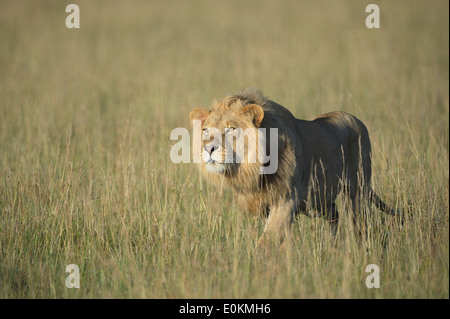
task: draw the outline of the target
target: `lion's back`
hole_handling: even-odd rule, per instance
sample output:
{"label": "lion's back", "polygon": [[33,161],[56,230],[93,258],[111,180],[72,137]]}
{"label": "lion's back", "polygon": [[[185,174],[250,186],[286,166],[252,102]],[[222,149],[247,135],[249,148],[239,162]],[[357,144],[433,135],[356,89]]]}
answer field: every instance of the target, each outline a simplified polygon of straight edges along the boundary
{"label": "lion's back", "polygon": [[318,127],[322,127],[341,140],[341,142],[349,138],[358,138],[362,137],[363,139],[368,138],[368,132],[366,127],[363,122],[353,115],[342,111],[334,111],[324,114],[320,115],[314,118],[312,122],[317,124]]}

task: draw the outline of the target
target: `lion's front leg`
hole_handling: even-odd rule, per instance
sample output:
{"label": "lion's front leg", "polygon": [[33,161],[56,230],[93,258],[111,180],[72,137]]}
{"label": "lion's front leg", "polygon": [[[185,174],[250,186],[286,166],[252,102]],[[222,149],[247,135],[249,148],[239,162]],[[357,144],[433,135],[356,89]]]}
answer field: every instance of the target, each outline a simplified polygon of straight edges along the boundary
{"label": "lion's front leg", "polygon": [[276,205],[271,206],[270,209],[269,215],[267,219],[263,234],[258,242],[258,246],[264,246],[271,242],[277,245],[281,244],[289,235],[291,226],[293,220],[294,212],[294,202],[291,198],[290,200],[282,201]]}

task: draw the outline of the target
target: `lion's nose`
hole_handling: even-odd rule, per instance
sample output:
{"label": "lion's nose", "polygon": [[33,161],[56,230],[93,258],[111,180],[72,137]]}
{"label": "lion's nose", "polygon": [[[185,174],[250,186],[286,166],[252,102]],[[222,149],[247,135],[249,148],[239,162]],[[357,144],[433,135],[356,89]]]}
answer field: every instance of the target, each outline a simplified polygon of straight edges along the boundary
{"label": "lion's nose", "polygon": [[204,148],[208,153],[210,156],[216,149],[217,151],[218,147],[213,145],[206,145]]}

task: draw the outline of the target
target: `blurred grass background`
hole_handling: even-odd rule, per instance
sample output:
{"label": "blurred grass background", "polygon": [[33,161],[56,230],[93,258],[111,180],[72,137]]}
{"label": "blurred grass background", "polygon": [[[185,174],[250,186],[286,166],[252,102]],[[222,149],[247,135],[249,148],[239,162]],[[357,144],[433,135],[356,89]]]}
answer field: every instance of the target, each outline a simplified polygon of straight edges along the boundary
{"label": "blurred grass background", "polygon": [[[59,1],[0,1],[0,298],[9,298],[355,298],[449,298],[449,214],[448,203],[449,121],[449,1],[376,1],[380,8],[381,29],[367,29],[365,25],[367,1],[180,1],[76,1],[81,11],[81,29],[66,29],[66,3]],[[190,127],[189,110],[196,106],[202,106],[249,86],[259,87],[268,97],[289,108],[297,118],[310,119],[319,114],[339,109],[357,115],[368,127],[372,140],[375,190],[388,202],[403,208],[410,214],[403,225],[373,209],[368,239],[356,239],[348,229],[346,214],[342,214],[341,237],[335,246],[325,221],[300,216],[295,220],[293,245],[286,251],[257,254],[254,247],[265,221],[242,214],[227,191],[222,194],[206,185],[193,165],[171,163],[169,132],[176,127]],[[381,267],[381,289],[365,288],[365,266],[374,263]],[[79,264],[82,276],[80,289],[65,288],[66,264]]]}

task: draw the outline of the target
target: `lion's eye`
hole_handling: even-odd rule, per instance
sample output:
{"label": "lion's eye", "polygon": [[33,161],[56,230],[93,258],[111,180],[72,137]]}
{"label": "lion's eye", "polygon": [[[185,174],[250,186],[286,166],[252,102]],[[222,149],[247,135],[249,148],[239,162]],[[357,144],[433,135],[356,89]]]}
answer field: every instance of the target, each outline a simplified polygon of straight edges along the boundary
{"label": "lion's eye", "polygon": [[209,134],[209,129],[207,128],[203,128],[203,132],[206,136],[207,135]]}
{"label": "lion's eye", "polygon": [[229,134],[230,134],[234,133],[235,129],[234,127],[229,127],[226,129],[226,133]]}

